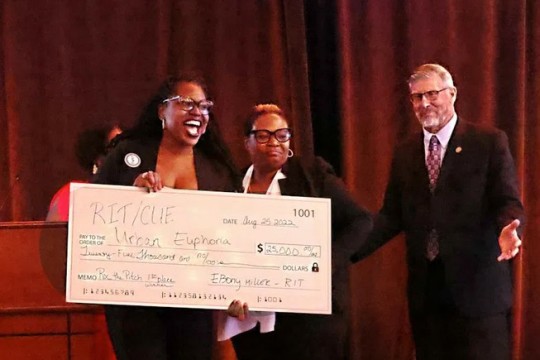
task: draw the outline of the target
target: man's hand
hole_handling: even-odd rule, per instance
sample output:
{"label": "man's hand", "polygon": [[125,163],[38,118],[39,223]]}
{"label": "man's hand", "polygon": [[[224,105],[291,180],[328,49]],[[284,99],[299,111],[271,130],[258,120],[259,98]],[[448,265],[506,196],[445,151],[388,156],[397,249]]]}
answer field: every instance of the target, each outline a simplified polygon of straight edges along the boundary
{"label": "man's hand", "polygon": [[516,219],[503,228],[499,237],[499,242],[501,253],[497,259],[498,261],[509,260],[516,256],[522,243],[517,234],[517,229],[520,224],[520,220]]}

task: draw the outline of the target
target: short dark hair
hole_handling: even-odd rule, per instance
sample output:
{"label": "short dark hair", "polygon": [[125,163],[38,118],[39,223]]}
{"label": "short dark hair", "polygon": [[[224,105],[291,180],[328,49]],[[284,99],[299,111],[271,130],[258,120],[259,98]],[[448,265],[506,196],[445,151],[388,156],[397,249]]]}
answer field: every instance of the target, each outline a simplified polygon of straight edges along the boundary
{"label": "short dark hair", "polygon": [[77,137],[75,145],[75,154],[79,165],[87,172],[92,172],[93,167],[99,157],[106,155],[109,142],[109,135],[113,129],[120,127],[116,124],[115,125],[99,127],[100,128],[89,129],[81,132]]}

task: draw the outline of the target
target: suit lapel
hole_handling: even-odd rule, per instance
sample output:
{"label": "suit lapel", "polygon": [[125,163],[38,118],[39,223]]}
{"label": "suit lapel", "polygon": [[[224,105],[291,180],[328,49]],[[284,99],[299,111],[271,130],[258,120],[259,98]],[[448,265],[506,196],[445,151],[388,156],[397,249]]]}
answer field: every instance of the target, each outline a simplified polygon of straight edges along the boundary
{"label": "suit lapel", "polygon": [[279,180],[279,184],[282,195],[289,195],[306,196],[302,187],[302,183],[304,176],[299,170],[298,164],[296,164],[295,159],[289,159],[284,165],[282,169],[283,174],[285,174],[286,178]]}
{"label": "suit lapel", "polygon": [[412,177],[412,181],[418,184],[422,191],[423,192],[429,192],[429,178],[427,169],[426,164],[424,142],[423,135],[422,131],[416,136],[414,138],[410,148],[411,152],[407,158],[410,159],[411,163],[407,168],[411,171]]}

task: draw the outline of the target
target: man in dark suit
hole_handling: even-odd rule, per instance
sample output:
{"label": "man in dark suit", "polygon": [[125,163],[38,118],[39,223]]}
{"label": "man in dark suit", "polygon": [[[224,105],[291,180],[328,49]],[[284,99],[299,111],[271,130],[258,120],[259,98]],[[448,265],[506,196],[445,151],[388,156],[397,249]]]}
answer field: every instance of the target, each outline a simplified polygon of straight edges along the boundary
{"label": "man in dark suit", "polygon": [[407,248],[409,313],[415,342],[417,359],[510,359],[509,318],[512,299],[512,277],[510,260],[518,253],[521,242],[517,234],[523,217],[523,207],[519,197],[516,175],[506,136],[502,131],[466,122],[457,116],[454,108],[457,92],[450,73],[442,66],[435,64],[426,64],[417,68],[409,80],[410,98],[414,112],[422,127],[422,131],[407,139],[396,149],[382,209],[379,213],[372,232],[351,259],[355,262],[368,255],[401,232],[405,232]]}

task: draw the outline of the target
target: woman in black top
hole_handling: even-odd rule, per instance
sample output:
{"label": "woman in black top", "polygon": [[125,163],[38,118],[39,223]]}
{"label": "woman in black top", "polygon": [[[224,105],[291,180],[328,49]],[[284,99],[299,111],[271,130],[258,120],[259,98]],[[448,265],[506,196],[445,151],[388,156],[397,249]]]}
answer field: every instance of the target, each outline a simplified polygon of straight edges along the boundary
{"label": "woman in black top", "polygon": [[[213,104],[207,97],[207,92],[202,80],[196,77],[171,77],[165,81],[145,108],[135,127],[123,133],[115,139],[115,145],[97,174],[96,183],[140,186],[156,192],[165,187],[181,189],[224,191],[234,191],[239,188],[238,178],[228,150],[225,146],[211,112]],[[207,310],[145,307],[135,306],[106,306],[106,315],[110,335],[118,360],[145,359],[197,359],[206,360],[211,359],[212,347],[212,312]]]}
{"label": "woman in black top", "polygon": [[[371,215],[354,201],[342,182],[335,174],[331,166],[322,159],[317,157],[312,161],[304,161],[293,155],[289,146],[292,133],[287,120],[281,109],[273,104],[265,104],[254,107],[246,123],[245,134],[245,146],[252,161],[252,166],[247,170],[243,185],[245,192],[252,193],[331,198],[332,230],[332,315],[322,315],[283,313],[275,313],[275,331],[261,333],[257,327],[249,331],[233,336],[232,341],[239,360],[260,359],[333,359],[340,360],[348,358],[348,330],[349,326],[348,309],[348,258],[350,253],[371,228]],[[231,303],[228,314],[248,322],[250,316],[247,305],[238,300]]]}

